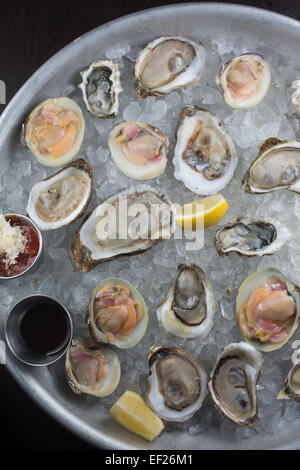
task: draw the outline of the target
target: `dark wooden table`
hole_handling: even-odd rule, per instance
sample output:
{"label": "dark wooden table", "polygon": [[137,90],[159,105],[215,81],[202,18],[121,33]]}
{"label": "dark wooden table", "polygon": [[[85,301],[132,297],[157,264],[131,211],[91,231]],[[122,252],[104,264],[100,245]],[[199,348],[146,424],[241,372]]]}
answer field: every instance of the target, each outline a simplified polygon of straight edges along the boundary
{"label": "dark wooden table", "polygon": [[[183,3],[175,0],[145,0],[141,1],[137,0],[126,2],[122,0],[50,0],[46,1],[36,0],[0,0],[0,79],[6,83],[6,99],[7,103],[26,80],[49,58],[67,44],[88,31],[115,18],[143,9],[169,4]],[[91,447],[79,440],[60,425],[56,423],[35,405],[31,400],[16,384],[4,367],[0,367],[0,449],[91,449]],[[233,3],[250,5],[278,12],[300,20],[300,0],[252,0],[246,1],[232,0],[224,3]],[[5,106],[0,104],[0,114]]]}

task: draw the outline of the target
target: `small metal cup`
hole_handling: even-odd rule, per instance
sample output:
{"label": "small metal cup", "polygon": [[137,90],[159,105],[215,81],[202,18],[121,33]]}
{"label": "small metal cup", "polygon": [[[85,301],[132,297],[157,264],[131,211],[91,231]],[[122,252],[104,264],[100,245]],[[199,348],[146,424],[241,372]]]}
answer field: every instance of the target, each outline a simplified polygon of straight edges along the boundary
{"label": "small metal cup", "polygon": [[35,223],[29,218],[28,217],[21,214],[13,213],[8,213],[10,214],[5,214],[5,217],[16,217],[24,221],[30,225],[34,228],[38,235],[39,241],[39,250],[35,259],[31,266],[30,266],[24,271],[16,275],[12,276],[2,276],[0,273],[0,280],[5,280],[14,279],[24,275],[26,273],[33,268],[33,266],[37,265],[37,263],[41,256],[43,246],[43,242],[41,232]]}
{"label": "small metal cup", "polygon": [[[6,341],[11,351],[17,359],[26,364],[32,366],[46,366],[55,362],[63,356],[67,350],[71,342],[73,334],[73,324],[70,314],[64,305],[52,298],[44,295],[39,295],[37,294],[24,298],[12,308],[6,322],[5,329],[5,335]],[[21,321],[27,311],[32,307],[46,300],[53,302],[60,306],[65,311],[68,324],[68,335],[62,347],[55,353],[48,356],[41,355],[30,350],[23,341],[20,330]]]}

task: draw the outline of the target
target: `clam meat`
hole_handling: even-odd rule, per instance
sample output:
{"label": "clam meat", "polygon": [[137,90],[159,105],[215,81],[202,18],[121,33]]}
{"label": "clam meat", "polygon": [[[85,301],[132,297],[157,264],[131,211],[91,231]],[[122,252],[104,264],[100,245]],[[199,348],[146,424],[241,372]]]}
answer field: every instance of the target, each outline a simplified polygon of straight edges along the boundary
{"label": "clam meat", "polygon": [[276,138],[269,138],[260,145],[258,154],[249,167],[243,179],[242,184],[244,191],[251,193],[264,193],[280,189],[288,189],[295,192],[300,193],[300,142],[292,141],[291,142]]}
{"label": "clam meat", "polygon": [[37,225],[42,230],[51,230],[68,225],[83,214],[87,207],[91,197],[93,173],[89,164],[83,159],[78,159],[50,177],[45,179],[34,185],[30,192],[27,208],[27,214]]}
{"label": "clam meat", "polygon": [[289,280],[278,270],[274,268],[265,268],[247,277],[240,287],[236,302],[236,312],[237,320],[243,336],[245,340],[251,344],[257,349],[266,352],[272,351],[280,348],[293,336],[297,329],[299,324],[299,287]]}
{"label": "clam meat", "polygon": [[216,78],[217,85],[222,89],[225,101],[230,106],[234,108],[249,108],[254,106],[260,102],[265,96],[270,86],[271,80],[271,75],[270,68],[268,64],[260,54],[248,53],[234,58],[227,62],[222,68]]}
{"label": "clam meat", "polygon": [[233,422],[239,425],[244,426],[255,425],[258,409],[256,389],[257,382],[262,368],[263,361],[261,353],[257,351],[254,347],[244,342],[229,344],[224,350],[218,358],[215,366],[211,373],[208,389],[212,399],[217,409]]}
{"label": "clam meat", "polygon": [[137,93],[143,98],[150,95],[161,95],[169,92],[177,88],[183,87],[195,84],[199,81],[203,71],[206,59],[206,54],[203,46],[199,43],[184,37],[178,36],[165,36],[156,39],[149,43],[140,53],[136,61],[134,75],[134,83]]}
{"label": "clam meat", "polygon": [[132,178],[139,179],[149,179],[154,178],[163,173],[167,162],[166,156],[169,144],[168,138],[156,128],[150,125],[138,122],[124,122],[114,127],[109,136],[109,145],[112,159],[117,166],[123,173]]}
{"label": "clam meat", "polygon": [[272,254],[281,249],[284,244],[291,236],[290,231],[279,221],[266,217],[256,217],[247,216],[238,218],[233,222],[227,224],[219,229],[216,233],[214,242],[219,255],[227,254],[233,251],[237,252],[241,255],[252,256],[256,255],[260,256]]}
{"label": "clam meat", "polygon": [[235,147],[231,138],[218,118],[211,113],[192,105],[184,108],[181,112],[179,125],[177,129],[176,144],[174,153],[173,164],[175,168],[174,177],[183,182],[186,187],[197,194],[207,195],[216,194],[227,185],[232,178],[237,164],[237,157]]}
{"label": "clam meat", "polygon": [[146,399],[149,405],[159,417],[167,421],[184,422],[191,418],[201,406],[204,399],[207,393],[207,376],[206,372],[200,363],[189,353],[183,350],[177,348],[165,346],[153,346],[150,350],[148,359],[149,367],[148,389],[147,390]]}
{"label": "clam meat", "polygon": [[136,345],[144,337],[148,322],[148,312],[144,300],[137,290],[128,282],[119,278],[109,278],[100,282],[93,292],[90,299],[87,317],[87,322],[92,336],[96,342],[110,343],[122,349],[127,349]]}
{"label": "clam meat", "polygon": [[118,65],[110,61],[99,60],[91,64],[87,70],[81,72],[82,81],[79,87],[82,92],[84,101],[89,112],[101,118],[114,117],[118,114],[119,104],[119,94],[122,90],[120,79],[120,74],[118,69]]}
{"label": "clam meat", "polygon": [[191,339],[207,336],[212,327],[215,311],[214,297],[210,283],[201,268],[194,264],[190,265],[180,264],[177,270],[174,281],[165,298],[160,304],[157,309],[157,317],[161,330],[167,334],[178,338]]}
{"label": "clam meat", "polygon": [[66,97],[58,97],[60,98],[49,99],[38,105],[30,114],[22,128],[21,139],[22,144],[30,149],[40,163],[47,166],[54,167],[64,165],[71,161],[79,151],[84,137],[85,124],[80,107],[72,100]]}
{"label": "clam meat", "polygon": [[117,355],[108,345],[100,345],[94,342],[91,338],[83,337],[73,339],[66,355],[66,364],[65,362],[68,383],[74,393],[79,394],[83,393],[100,397],[105,397],[112,393],[118,385],[120,377],[120,363]]}

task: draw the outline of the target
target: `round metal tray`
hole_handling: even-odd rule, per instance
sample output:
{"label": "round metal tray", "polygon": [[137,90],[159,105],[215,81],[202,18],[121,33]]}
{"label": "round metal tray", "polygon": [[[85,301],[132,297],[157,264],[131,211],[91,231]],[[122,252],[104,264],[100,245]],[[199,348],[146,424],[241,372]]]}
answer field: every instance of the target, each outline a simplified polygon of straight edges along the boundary
{"label": "round metal tray", "polygon": [[[47,91],[47,95],[52,96],[53,81],[56,89],[63,83],[74,83],[78,81],[77,71],[82,69],[89,60],[99,56],[99,44],[101,52],[114,43],[126,42],[132,46],[142,47],[150,40],[162,34],[176,33],[198,38],[212,37],[215,32],[218,37],[244,37],[248,40],[254,35],[275,45],[283,55],[295,60],[296,65],[299,61],[300,23],[286,17],[255,8],[218,3],[193,3],[157,8],[133,14],[106,24],[92,31],[70,44],[44,64],[23,86],[9,104],[1,117],[0,126],[0,168],[2,173],[8,168],[10,156],[18,139],[20,124],[36,100]],[[107,412],[105,416],[99,416],[94,407],[87,407],[76,397],[67,396],[52,375],[44,368],[30,368],[17,361],[8,352],[7,367],[19,384],[46,412],[80,437],[99,447],[117,449],[213,449],[234,448],[249,449],[270,448],[285,449],[299,447],[299,442],[297,437],[300,433],[299,422],[279,427],[276,434],[267,436],[262,440],[259,435],[247,440],[231,441],[230,434],[226,440],[216,434],[214,439],[206,437],[205,433],[183,437],[180,430],[162,434],[160,438],[152,443],[148,443],[123,429],[113,421]],[[0,338],[4,338],[3,329],[3,322],[0,321]]]}

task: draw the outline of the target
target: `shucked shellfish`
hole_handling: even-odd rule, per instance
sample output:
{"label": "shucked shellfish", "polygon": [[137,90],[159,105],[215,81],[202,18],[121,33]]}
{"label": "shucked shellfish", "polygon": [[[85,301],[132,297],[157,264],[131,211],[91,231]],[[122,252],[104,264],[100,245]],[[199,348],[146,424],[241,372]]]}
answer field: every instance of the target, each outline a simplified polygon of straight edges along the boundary
{"label": "shucked shellfish", "polygon": [[279,399],[286,399],[299,398],[300,396],[300,366],[299,357],[298,357],[296,362],[290,370],[287,376],[283,387],[280,391],[277,397]]}
{"label": "shucked shellfish", "polygon": [[183,350],[177,348],[165,346],[153,346],[150,350],[148,358],[149,368],[148,387],[146,397],[148,403],[158,416],[167,421],[184,422],[191,418],[201,406],[204,399],[207,393],[207,376],[206,372],[200,363],[189,353]]}
{"label": "shucked shellfish", "polygon": [[179,264],[174,281],[165,298],[160,304],[157,309],[157,316],[160,328],[168,335],[179,338],[192,339],[207,336],[212,327],[215,309],[214,297],[211,286],[203,271],[195,264],[189,265]]}
{"label": "shucked shellfish", "polygon": [[92,63],[87,70],[81,72],[82,82],[79,86],[82,92],[84,101],[88,110],[95,115],[102,118],[113,117],[117,115],[119,106],[119,94],[122,90],[120,79],[120,74],[118,69],[118,65],[110,61],[104,61],[100,60]]}
{"label": "shucked shellfish", "polygon": [[265,193],[280,189],[288,189],[295,192],[300,193],[300,142],[294,141],[288,141],[271,137],[260,144],[258,156],[253,160],[242,181],[242,186],[245,192],[254,193]]}
{"label": "shucked shellfish", "polygon": [[216,78],[217,85],[222,89],[226,103],[233,108],[249,108],[254,106],[260,102],[265,96],[269,88],[271,81],[271,72],[268,64],[260,54],[248,53],[234,58],[227,62],[222,68]]}
{"label": "shucked shellfish", "polygon": [[265,268],[247,277],[240,287],[236,302],[236,316],[244,339],[251,344],[257,349],[266,352],[272,351],[281,348],[295,333],[299,325],[300,302],[299,287],[289,280],[278,270],[274,268]]}
{"label": "shucked shellfish", "polygon": [[207,195],[216,194],[227,185],[232,178],[238,161],[234,144],[231,138],[218,118],[211,113],[196,106],[187,106],[181,112],[179,125],[177,129],[177,136],[176,145],[174,153],[173,164],[175,168],[174,177],[183,182],[186,187],[197,194]]}
{"label": "shucked shellfish", "polygon": [[117,355],[108,345],[100,345],[94,342],[92,338],[79,337],[72,340],[71,344],[67,352],[65,364],[68,382],[73,392],[77,394],[85,393],[99,397],[105,397],[112,393],[118,385],[120,377],[120,363]]}
{"label": "shucked shellfish", "polygon": [[58,97],[60,98],[48,99],[37,106],[30,114],[22,128],[21,141],[25,146],[29,148],[41,164],[52,167],[63,165],[71,161],[79,151],[83,140],[84,134],[85,124],[80,107],[72,100],[66,97]]}
{"label": "shucked shellfish", "polygon": [[81,216],[87,207],[91,197],[93,176],[91,167],[84,159],[78,159],[50,177],[45,179],[34,185],[30,192],[27,208],[27,212],[29,216],[38,226],[42,230],[51,230],[68,225]]}
{"label": "shucked shellfish", "polygon": [[252,346],[244,342],[229,344],[224,350],[218,358],[215,366],[211,373],[208,389],[212,399],[217,409],[233,422],[242,426],[255,425],[258,410],[257,401],[256,387],[263,363],[262,354]]}
{"label": "shucked shellfish", "polygon": [[149,179],[154,178],[163,173],[167,162],[166,156],[169,144],[169,140],[162,132],[150,125],[138,122],[125,122],[119,124],[112,129],[109,138],[109,145],[112,159],[117,166],[123,173],[132,178],[139,179]]}
{"label": "shucked shellfish", "polygon": [[206,57],[205,50],[201,44],[181,36],[165,36],[156,39],[149,43],[140,53],[136,61],[134,76],[134,83],[137,93],[143,98],[149,95],[161,95],[169,92],[177,88],[183,87],[197,83],[200,78],[204,68]]}
{"label": "shucked shellfish", "polygon": [[136,345],[143,337],[148,324],[148,312],[144,300],[137,290],[128,282],[119,278],[109,278],[100,282],[93,292],[90,299],[87,317],[87,321],[91,334],[96,342],[101,342],[113,344],[122,349],[127,349]]}

